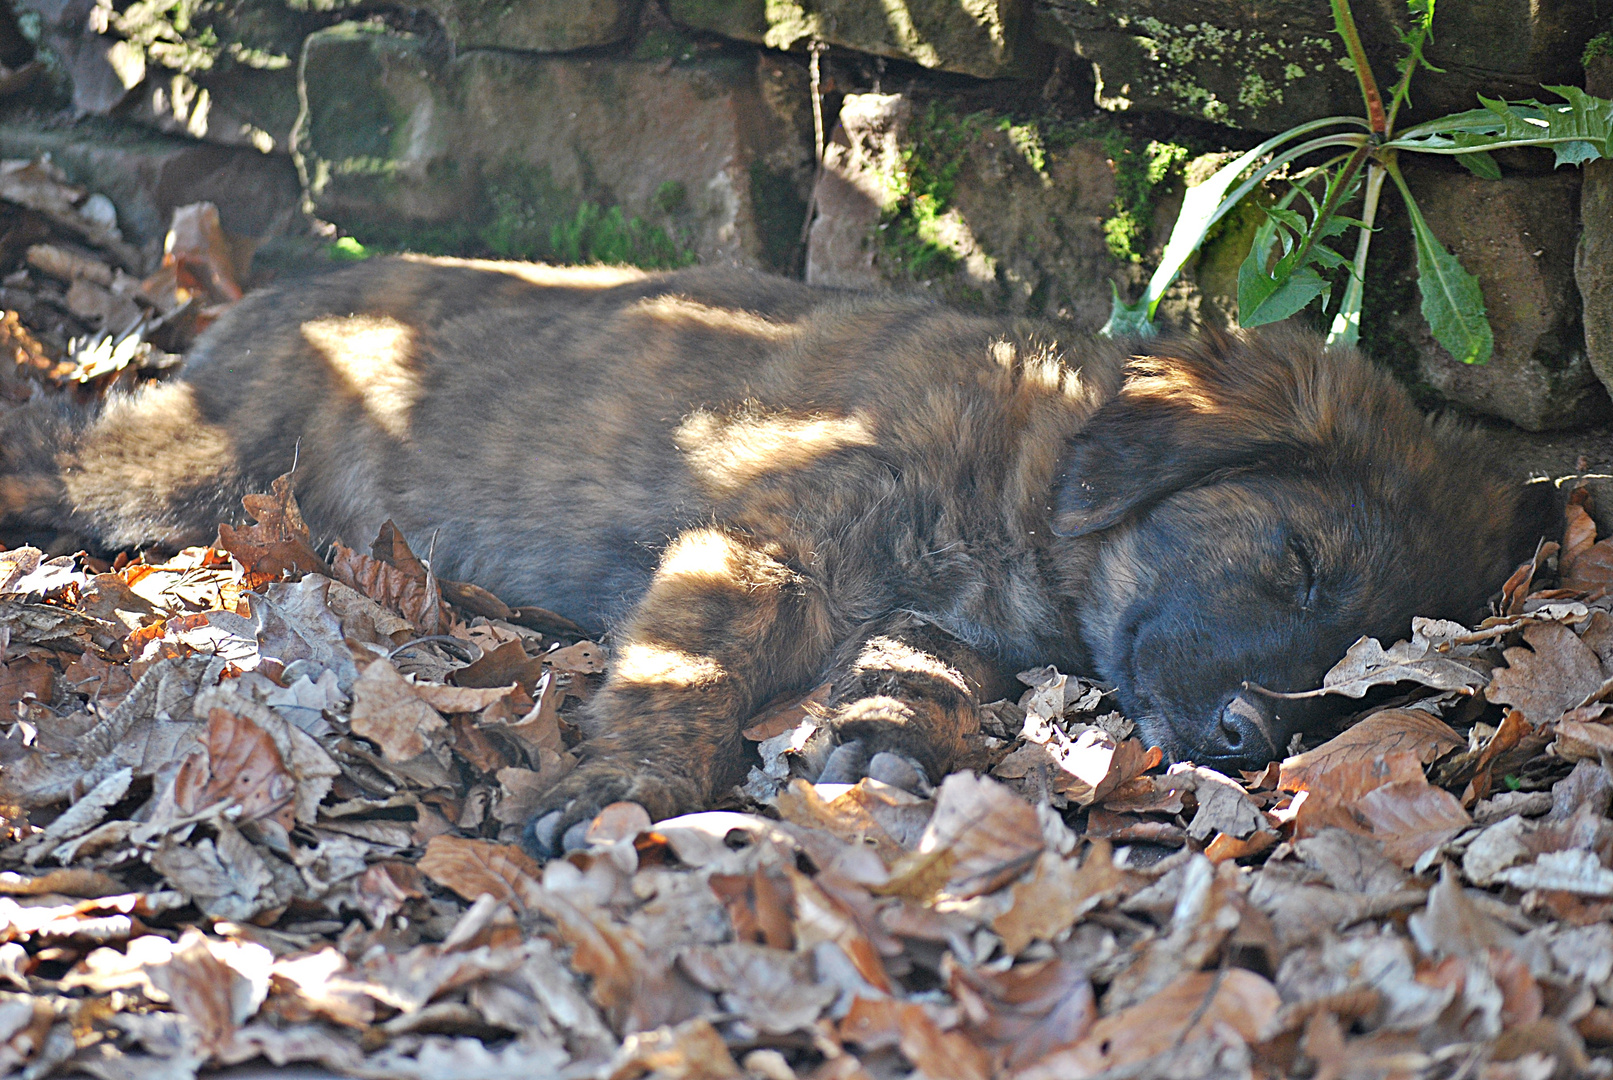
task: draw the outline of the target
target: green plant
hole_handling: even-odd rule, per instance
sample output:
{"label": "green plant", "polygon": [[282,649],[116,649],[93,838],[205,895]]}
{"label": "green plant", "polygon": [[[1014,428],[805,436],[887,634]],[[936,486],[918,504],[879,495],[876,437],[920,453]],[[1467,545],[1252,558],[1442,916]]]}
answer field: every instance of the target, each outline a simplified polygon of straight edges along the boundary
{"label": "green plant", "polygon": [[598,204],[585,201],[579,205],[574,216],[556,223],[551,230],[550,248],[554,258],[561,263],[601,263],[639,266],[648,269],[668,269],[691,265],[695,260],[694,254],[679,247],[665,231],[637,217],[627,218],[618,205],[603,210]]}
{"label": "green plant", "polygon": [[[1362,92],[1366,116],[1331,116],[1296,126],[1261,143],[1189,191],[1160,263],[1141,299],[1129,305],[1117,293],[1105,333],[1148,335],[1161,297],[1216,223],[1271,176],[1319,155],[1325,159],[1293,175],[1289,193],[1268,210],[1239,274],[1239,322],[1246,327],[1286,318],[1319,299],[1325,307],[1331,287],[1323,272],[1342,267],[1349,276],[1328,340],[1352,343],[1358,338],[1367,254],[1384,179],[1392,180],[1406,205],[1416,247],[1421,310],[1438,342],[1455,357],[1470,364],[1487,361],[1494,345],[1479,283],[1439,241],[1423,217],[1401,173],[1397,157],[1404,152],[1451,155],[1479,176],[1494,179],[1501,173],[1489,150],[1517,147],[1552,147],[1558,164],[1578,164],[1613,155],[1613,102],[1568,85],[1543,87],[1563,102],[1480,100],[1482,108],[1445,116],[1395,132],[1395,119],[1418,67],[1434,68],[1422,56],[1431,32],[1435,0],[1408,0],[1413,26],[1400,35],[1407,52],[1398,65],[1399,77],[1386,104],[1378,88],[1346,0],[1331,0],[1336,30],[1344,42]],[[1347,258],[1324,243],[1354,228],[1358,231],[1354,258]],[[1344,217],[1340,211],[1360,194],[1360,218]],[[1310,215],[1290,209],[1302,195]]]}

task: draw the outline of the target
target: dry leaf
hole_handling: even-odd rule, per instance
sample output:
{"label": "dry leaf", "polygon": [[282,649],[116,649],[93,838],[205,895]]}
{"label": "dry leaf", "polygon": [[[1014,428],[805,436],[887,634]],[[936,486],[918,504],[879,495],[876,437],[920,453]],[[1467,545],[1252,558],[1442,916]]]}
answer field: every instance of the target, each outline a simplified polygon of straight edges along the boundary
{"label": "dry leaf", "polygon": [[336,544],[331,576],[401,616],[421,635],[445,633],[450,621],[435,579],[413,553],[392,521],[388,520],[382,526],[369,556]]}
{"label": "dry leaf", "polygon": [[519,912],[527,910],[537,903],[541,867],[517,847],[439,835],[431,840],[418,864],[420,871],[437,883],[472,901],[482,894],[491,895],[494,899],[511,903]]}
{"label": "dry leaf", "polygon": [[205,741],[206,757],[198,755],[186,759],[174,781],[174,798],[182,811],[189,815],[225,799],[239,806],[242,821],[272,820],[288,831],[296,825],[295,782],[271,736],[254,723],[223,708],[210,709]]}
{"label": "dry leaf", "polygon": [[699,946],[682,951],[678,962],[699,985],[719,993],[722,1006],[764,1032],[779,1034],[810,1028],[821,1013],[839,994],[835,985],[818,982],[812,957],[756,944],[737,942],[714,946]]}
{"label": "dry leaf", "polygon": [[1361,699],[1372,687],[1403,682],[1414,682],[1441,690],[1453,690],[1470,693],[1483,688],[1487,681],[1487,674],[1479,663],[1441,654],[1432,650],[1426,641],[1421,643],[1400,641],[1386,651],[1375,638],[1362,637],[1351,646],[1344,657],[1323,677],[1323,690],[1314,693],[1334,693]]}
{"label": "dry leaf", "polygon": [[1531,648],[1514,647],[1503,651],[1508,667],[1496,670],[1486,694],[1489,701],[1514,705],[1530,723],[1538,725],[1551,722],[1597,693],[1603,686],[1605,679],[1597,656],[1571,629],[1558,623],[1548,622],[1531,625],[1524,630],[1524,639]]}
{"label": "dry leaf", "polygon": [[1445,842],[1472,823],[1471,817],[1456,798],[1444,790],[1420,780],[1381,785],[1361,797],[1354,805],[1355,812],[1368,825],[1388,856],[1408,869],[1415,864],[1422,853]]}
{"label": "dry leaf", "polygon": [[257,524],[238,528],[220,523],[218,546],[234,555],[247,570],[254,584],[277,581],[289,574],[317,573],[329,577],[330,569],[314,550],[292,489],[291,474],[285,474],[273,482],[270,494],[254,494],[243,497],[242,504]]}
{"label": "dry leaf", "polygon": [[1443,721],[1422,710],[1388,709],[1372,714],[1334,738],[1314,749],[1282,761],[1278,785],[1282,791],[1310,790],[1319,778],[1346,763],[1371,760],[1396,753],[1409,752],[1424,766],[1465,745],[1462,737]]}
{"label": "dry leaf", "polygon": [[416,688],[403,678],[389,660],[381,658],[367,666],[353,685],[352,729],[355,734],[377,743],[388,762],[402,763],[423,754],[439,741],[448,726],[443,717],[417,694]]}
{"label": "dry leaf", "polygon": [[1088,1076],[1140,1062],[1194,1039],[1224,1025],[1247,1043],[1260,1042],[1277,1015],[1280,999],[1271,985],[1255,973],[1233,967],[1222,972],[1187,973],[1149,999],[1098,1020],[1080,1044],[1046,1057],[1039,1065],[1016,1074],[1016,1080],[1061,1080],[1073,1076]]}
{"label": "dry leaf", "polygon": [[943,889],[962,899],[990,892],[1025,870],[1043,848],[1043,838],[1035,810],[1006,787],[990,779],[963,772],[948,776],[937,793],[935,810],[916,847],[891,868],[891,880],[880,892],[923,899]]}
{"label": "dry leaf", "polygon": [[959,1002],[965,1017],[965,1030],[995,1052],[1000,1070],[1017,1070],[1034,1064],[1056,1051],[1075,1044],[1089,1031],[1096,1016],[1095,1002],[1088,974],[1082,967],[1061,959],[1018,965],[1003,972],[963,967],[948,955],[942,963],[949,990]]}

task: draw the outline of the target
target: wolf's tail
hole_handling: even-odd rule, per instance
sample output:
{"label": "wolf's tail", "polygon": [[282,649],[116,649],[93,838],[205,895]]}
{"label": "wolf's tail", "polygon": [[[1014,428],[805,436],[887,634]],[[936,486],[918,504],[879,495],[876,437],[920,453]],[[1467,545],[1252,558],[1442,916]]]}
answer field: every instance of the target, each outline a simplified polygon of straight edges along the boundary
{"label": "wolf's tail", "polygon": [[29,402],[0,414],[0,527],[12,532],[69,531],[109,550],[150,546],[179,547],[212,541],[218,522],[237,520],[245,487],[227,430],[202,416],[189,385],[178,381],[111,397],[103,406],[82,406],[55,394],[36,394]]}

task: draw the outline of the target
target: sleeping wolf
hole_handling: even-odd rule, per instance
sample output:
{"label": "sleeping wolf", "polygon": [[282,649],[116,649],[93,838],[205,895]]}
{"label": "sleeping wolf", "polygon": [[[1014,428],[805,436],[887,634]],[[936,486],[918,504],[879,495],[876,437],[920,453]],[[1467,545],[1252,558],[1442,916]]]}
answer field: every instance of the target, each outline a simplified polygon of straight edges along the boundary
{"label": "sleeping wolf", "polygon": [[0,443],[0,508],[11,522],[67,527],[111,547],[208,542],[248,494],[289,470],[314,536],[363,543],[390,517],[421,550],[429,539],[440,575],[479,582],[512,604],[538,604],[611,636],[615,655],[605,687],[588,703],[583,764],[549,793],[527,836],[539,854],[573,843],[602,804],[633,799],[659,818],[706,805],[745,773],[744,722],[772,696],[832,680],[830,778],[940,779],[1005,673],[1044,662],[1114,683],[1123,712],[1172,757],[1225,767],[1269,761],[1312,719],[1301,708],[1245,689],[1307,690],[1359,634],[1400,635],[1413,614],[1467,619],[1536,540],[1544,516],[1522,488],[1499,478],[1472,432],[1424,418],[1395,384],[1356,355],[1292,329],[1147,343],[1141,353],[1045,323],[969,316],[916,299],[841,293],[745,272],[700,270],[668,274],[391,258],[255,294],[234,307],[197,346],[180,379],[112,402],[93,418],[33,405],[11,414]]}

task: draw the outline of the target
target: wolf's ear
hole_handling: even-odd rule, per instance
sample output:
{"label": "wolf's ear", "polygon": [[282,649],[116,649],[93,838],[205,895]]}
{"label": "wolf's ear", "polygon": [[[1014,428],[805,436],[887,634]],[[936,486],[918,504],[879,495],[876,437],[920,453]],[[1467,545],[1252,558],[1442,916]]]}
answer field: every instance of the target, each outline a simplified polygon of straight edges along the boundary
{"label": "wolf's ear", "polygon": [[1062,536],[1078,536],[1106,529],[1180,490],[1202,483],[1216,475],[1286,458],[1296,460],[1318,442],[1318,422],[1329,410],[1314,408],[1313,399],[1324,355],[1318,338],[1285,329],[1238,335],[1207,329],[1195,336],[1161,344],[1153,354],[1130,359],[1121,391],[1099,409],[1067,446],[1053,485],[1053,533]]}
{"label": "wolf's ear", "polygon": [[1125,394],[1101,408],[1081,432],[1069,441],[1054,481],[1052,530],[1057,536],[1074,537],[1104,530],[1176,492],[1195,485],[1216,474],[1257,464],[1272,452],[1273,446],[1253,439],[1250,432],[1237,432],[1234,427],[1168,401],[1131,399]]}

